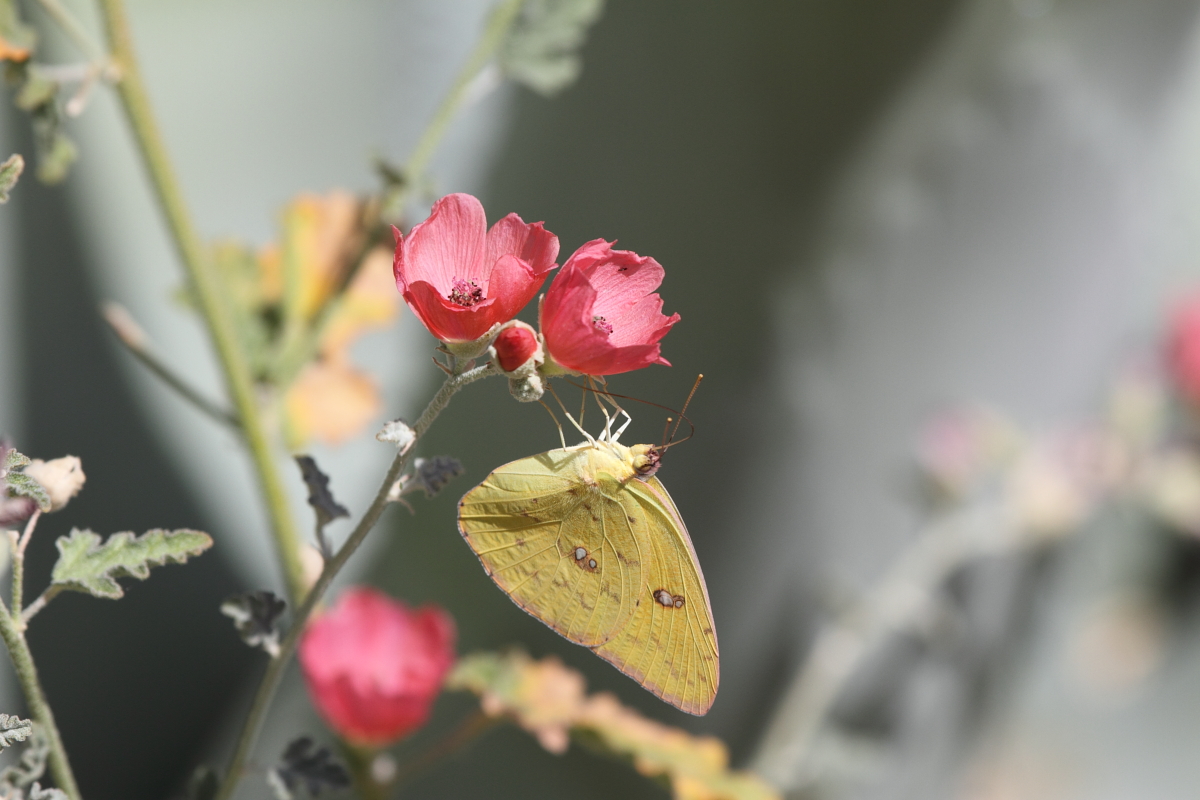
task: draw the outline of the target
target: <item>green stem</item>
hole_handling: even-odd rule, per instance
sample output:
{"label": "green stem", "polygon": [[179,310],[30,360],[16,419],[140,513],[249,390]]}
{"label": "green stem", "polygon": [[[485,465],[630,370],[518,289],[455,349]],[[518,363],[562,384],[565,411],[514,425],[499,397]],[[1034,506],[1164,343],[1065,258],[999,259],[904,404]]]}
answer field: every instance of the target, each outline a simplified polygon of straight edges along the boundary
{"label": "green stem", "polygon": [[338,573],[364,540],[385,510],[389,491],[404,469],[416,443],[432,424],[456,392],[467,385],[488,375],[497,374],[489,363],[462,373],[449,376],[427,406],[413,427],[415,434],[413,446],[397,454],[371,504],[342,547],[325,565],[320,575],[297,610],[287,634],[280,645],[279,654],[270,661],[249,710],[224,779],[214,800],[228,800],[232,795],[250,757],[268,709],[309,617]]}
{"label": "green stem", "polygon": [[92,39],[89,33],[70,11],[57,0],[38,0],[40,4],[74,43],[79,50],[94,64],[103,65],[107,58],[104,52]]}
{"label": "green stem", "polygon": [[100,8],[107,32],[109,46],[120,75],[117,90],[126,115],[136,137],[146,169],[215,346],[230,396],[233,400],[270,517],[275,545],[293,603],[298,603],[306,593],[304,571],[300,555],[300,537],[290,512],[289,502],[259,408],[250,367],[241,348],[224,288],[196,233],[157,126],[135,56],[132,39],[122,0],[100,0]]}
{"label": "green stem", "polygon": [[439,107],[414,149],[405,167],[405,174],[409,182],[418,181],[428,164],[454,116],[464,100],[472,81],[494,56],[521,8],[525,0],[503,0],[490,14],[485,30],[456,79],[452,88]]}
{"label": "green stem", "polygon": [[349,770],[354,788],[360,800],[387,800],[387,787],[377,782],[372,773],[372,767],[375,759],[380,752],[373,748],[360,747],[343,741],[339,746]]}
{"label": "green stem", "polygon": [[33,719],[42,727],[50,747],[49,760],[50,771],[58,788],[65,792],[71,800],[81,800],[81,796],[50,706],[39,681],[32,654],[16,621],[0,601],[0,637],[4,640]]}

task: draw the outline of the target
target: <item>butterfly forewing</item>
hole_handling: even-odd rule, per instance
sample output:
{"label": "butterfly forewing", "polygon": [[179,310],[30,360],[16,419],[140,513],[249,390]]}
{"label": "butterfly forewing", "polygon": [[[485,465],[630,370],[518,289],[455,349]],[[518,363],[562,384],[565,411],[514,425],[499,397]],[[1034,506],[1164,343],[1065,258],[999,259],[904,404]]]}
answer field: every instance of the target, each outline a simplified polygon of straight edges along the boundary
{"label": "butterfly forewing", "polygon": [[714,700],[719,682],[718,648],[706,587],[687,531],[663,485],[655,478],[630,482],[624,502],[646,528],[638,537],[645,549],[643,576],[646,581],[638,607],[629,623],[618,634],[594,650],[656,695],[690,714],[705,714]]}
{"label": "butterfly forewing", "polygon": [[581,456],[579,452],[555,451],[522,459],[499,468],[460,501],[459,529],[493,579],[517,604],[567,638],[588,647],[606,643],[634,613],[641,578],[637,544],[621,504],[609,498],[584,481],[573,461]]}

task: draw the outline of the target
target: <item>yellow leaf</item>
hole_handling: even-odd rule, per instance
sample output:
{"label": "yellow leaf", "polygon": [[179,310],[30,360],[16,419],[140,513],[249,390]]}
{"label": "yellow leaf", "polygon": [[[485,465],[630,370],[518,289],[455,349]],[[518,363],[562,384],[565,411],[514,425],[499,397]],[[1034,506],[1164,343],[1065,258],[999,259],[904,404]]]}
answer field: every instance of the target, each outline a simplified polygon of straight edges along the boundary
{"label": "yellow leaf", "polygon": [[778,800],[780,794],[754,774],[729,770],[726,747],[715,737],[699,737],[649,719],[621,704],[612,694],[603,693],[587,696],[583,677],[552,657],[536,661],[520,651],[503,654],[481,653],[462,658],[447,681],[447,688],[471,691],[480,696],[483,710],[492,717],[507,716],[537,737],[546,749],[559,754],[565,750],[569,733],[579,734],[581,739],[617,756],[628,757],[638,771],[649,777],[665,777],[676,800]]}
{"label": "yellow leaf", "polygon": [[317,439],[328,444],[338,444],[357,434],[380,413],[382,406],[377,386],[372,377],[356,369],[350,364],[336,360],[322,360],[307,365],[287,391],[285,402],[287,437],[289,445],[294,448],[312,439]]}
{"label": "yellow leaf", "polygon": [[10,61],[16,63],[21,63],[27,61],[31,54],[30,48],[17,46],[0,37],[0,61]]}
{"label": "yellow leaf", "polygon": [[[264,260],[287,261],[292,259],[298,282],[295,287],[294,310],[302,319],[309,320],[331,295],[344,277],[360,247],[362,238],[360,206],[355,196],[343,191],[335,191],[323,196],[302,194],[286,207],[283,214],[283,242],[281,251],[264,253]],[[286,270],[281,288],[287,291]]]}
{"label": "yellow leaf", "polygon": [[385,328],[395,320],[399,312],[399,296],[392,270],[392,253],[388,248],[376,247],[369,253],[359,271],[343,296],[332,316],[321,339],[320,348],[323,353],[343,352],[359,336],[367,330]]}

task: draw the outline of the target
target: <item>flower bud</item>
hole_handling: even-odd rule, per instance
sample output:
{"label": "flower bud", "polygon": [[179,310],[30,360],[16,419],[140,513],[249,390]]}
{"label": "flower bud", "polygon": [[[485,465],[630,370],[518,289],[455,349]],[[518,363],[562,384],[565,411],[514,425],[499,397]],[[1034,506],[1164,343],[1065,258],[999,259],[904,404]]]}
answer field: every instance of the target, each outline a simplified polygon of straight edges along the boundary
{"label": "flower bud", "polygon": [[49,461],[35,459],[24,469],[24,473],[35,481],[45,489],[51,500],[51,512],[60,510],[76,495],[81,491],[86,479],[81,467],[81,460],[74,456],[67,456]]}
{"label": "flower bud", "polygon": [[518,320],[514,320],[507,323],[497,334],[488,351],[492,361],[505,374],[511,378],[523,378],[533,375],[544,360],[544,352],[539,337],[531,326]]}
{"label": "flower bud", "polygon": [[331,610],[310,622],[299,644],[298,656],[313,703],[332,729],[354,744],[374,746],[388,745],[425,724],[446,675],[454,663],[454,624],[448,613],[436,607],[428,607],[414,611],[374,589],[359,587],[347,590]]}

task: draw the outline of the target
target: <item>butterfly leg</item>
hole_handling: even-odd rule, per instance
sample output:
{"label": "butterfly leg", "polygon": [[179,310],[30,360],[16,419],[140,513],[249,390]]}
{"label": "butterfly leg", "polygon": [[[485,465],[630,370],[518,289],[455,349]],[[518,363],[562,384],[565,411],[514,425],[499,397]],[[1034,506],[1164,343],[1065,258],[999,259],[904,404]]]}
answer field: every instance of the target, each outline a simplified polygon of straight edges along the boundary
{"label": "butterfly leg", "polygon": [[562,411],[568,420],[585,438],[591,445],[595,446],[597,440],[589,434],[576,420],[567,410],[551,384],[547,382],[546,387],[558,403]]}

